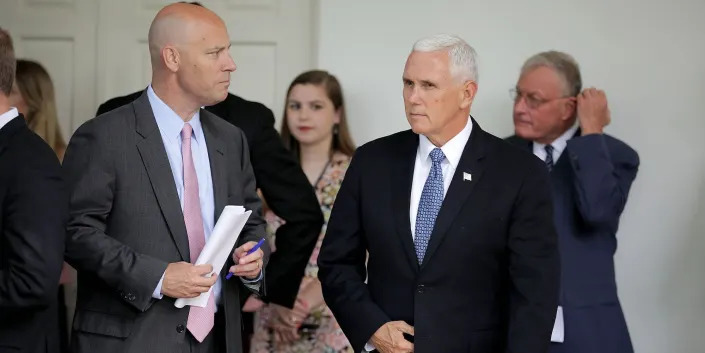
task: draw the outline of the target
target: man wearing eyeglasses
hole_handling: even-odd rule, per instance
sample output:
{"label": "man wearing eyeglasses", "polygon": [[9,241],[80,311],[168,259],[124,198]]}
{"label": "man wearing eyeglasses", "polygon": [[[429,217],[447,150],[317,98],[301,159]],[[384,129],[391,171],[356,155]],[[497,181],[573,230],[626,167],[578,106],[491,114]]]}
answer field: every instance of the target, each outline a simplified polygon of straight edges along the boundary
{"label": "man wearing eyeglasses", "polygon": [[515,135],[506,139],[530,152],[543,161],[550,172],[553,196],[555,225],[558,232],[562,271],[558,310],[552,338],[550,353],[633,353],[628,330],[617,295],[613,257],[617,246],[616,234],[620,216],[625,206],[630,187],[636,176],[639,164],[638,154],[625,143],[602,132],[611,120],[605,93],[592,87],[581,92],[581,78],[578,65],[570,55],[560,52],[550,51],[537,54],[527,60],[523,66],[515,89],[511,91],[514,102],[513,116]]}

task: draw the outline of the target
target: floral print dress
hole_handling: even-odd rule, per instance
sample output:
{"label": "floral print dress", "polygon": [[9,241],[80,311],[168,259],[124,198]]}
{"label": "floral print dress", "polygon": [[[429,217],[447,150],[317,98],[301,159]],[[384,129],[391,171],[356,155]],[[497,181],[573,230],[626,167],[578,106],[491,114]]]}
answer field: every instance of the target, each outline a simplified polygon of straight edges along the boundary
{"label": "floral print dress", "polygon": [[[354,351],[327,306],[323,305],[317,308],[312,309],[310,315],[304,320],[303,324],[318,329],[302,333],[299,340],[287,345],[275,345],[273,335],[268,323],[271,317],[271,309],[266,305],[255,315],[255,324],[250,353],[350,353]],[[336,151],[315,185],[315,190],[324,218],[324,223],[316,245],[305,269],[305,275],[302,281],[302,286],[317,278],[318,272],[317,259],[326,230],[332,207],[350,161],[350,157]],[[265,216],[270,244],[274,244],[274,235],[277,228],[285,222],[270,211],[266,210]]]}

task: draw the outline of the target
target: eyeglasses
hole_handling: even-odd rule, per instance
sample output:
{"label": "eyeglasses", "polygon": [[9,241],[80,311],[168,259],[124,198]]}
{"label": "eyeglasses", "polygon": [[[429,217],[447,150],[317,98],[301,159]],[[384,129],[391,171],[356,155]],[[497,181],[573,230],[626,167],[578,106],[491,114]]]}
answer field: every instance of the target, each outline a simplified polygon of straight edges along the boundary
{"label": "eyeglasses", "polygon": [[547,99],[539,98],[536,94],[531,92],[527,93],[521,91],[517,89],[510,89],[509,91],[511,100],[516,104],[523,98],[524,98],[526,105],[531,109],[536,109],[545,104],[554,101],[572,97],[560,97],[551,99]]}

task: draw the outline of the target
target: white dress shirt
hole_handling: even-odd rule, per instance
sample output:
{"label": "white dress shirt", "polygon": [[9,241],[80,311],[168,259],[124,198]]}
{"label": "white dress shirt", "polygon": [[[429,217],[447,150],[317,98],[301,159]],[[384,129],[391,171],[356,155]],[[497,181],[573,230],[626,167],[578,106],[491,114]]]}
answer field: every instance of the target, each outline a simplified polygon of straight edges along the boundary
{"label": "white dress shirt", "polygon": [[[410,199],[410,219],[412,238],[415,238],[415,227],[419,204],[423,188],[430,172],[432,165],[430,153],[436,147],[425,135],[419,135],[419,145],[417,149]],[[445,144],[440,147],[446,158],[442,161],[441,166],[444,183],[443,191],[445,197],[467,142],[472,131],[472,119],[468,118],[466,125],[460,132]]]}
{"label": "white dress shirt", "polygon": [[[150,85],[147,90],[147,95],[160,132],[171,169],[180,203],[183,211],[183,194],[184,190],[183,179],[183,165],[181,149],[182,142],[181,131],[186,122],[158,97]],[[214,199],[210,165],[205,138],[200,121],[200,111],[197,111],[189,121],[193,129],[191,147],[194,165],[198,180],[200,206],[206,242],[213,230],[214,216]],[[161,288],[163,280],[163,275],[152,296],[161,300]],[[214,287],[213,293],[217,303],[220,295],[220,280],[219,278]]]}
{"label": "white dress shirt", "polygon": [[0,129],[1,129],[8,123],[19,115],[17,109],[13,107],[10,110],[2,114],[0,114]]}
{"label": "white dress shirt", "polygon": [[[170,165],[181,207],[183,211],[183,195],[184,191],[183,176],[182,141],[181,132],[185,123],[182,118],[157,96],[150,85],[147,90],[147,95],[158,126]],[[214,199],[212,177],[207,146],[200,118],[200,109],[188,122],[192,128],[191,147],[193,160],[198,181],[200,205],[206,243],[214,229]],[[221,290],[222,285],[221,278],[218,278],[213,288],[213,293],[216,304],[220,302]],[[157,299],[162,299],[161,291],[164,275],[163,274],[152,296]],[[241,278],[250,288],[258,289],[260,284],[252,285],[262,277],[261,273],[259,278],[251,282]],[[194,263],[197,259],[191,259]]]}
{"label": "white dress shirt", "polygon": [[[554,165],[558,160],[560,156],[565,149],[567,145],[568,140],[572,138],[575,134],[579,126],[577,124],[565,131],[565,132],[550,144],[553,148],[553,159]],[[533,142],[533,154],[545,162],[547,155],[546,156],[545,146],[547,145],[536,142]]]}

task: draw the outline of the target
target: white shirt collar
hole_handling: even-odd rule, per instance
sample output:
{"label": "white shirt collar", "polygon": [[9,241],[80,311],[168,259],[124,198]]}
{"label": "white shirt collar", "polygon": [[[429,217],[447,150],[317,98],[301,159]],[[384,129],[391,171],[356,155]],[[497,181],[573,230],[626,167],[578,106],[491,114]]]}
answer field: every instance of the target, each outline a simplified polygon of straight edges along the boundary
{"label": "white shirt collar", "polygon": [[[472,120],[469,116],[465,127],[457,135],[450,139],[447,143],[440,147],[445,156],[447,161],[452,165],[453,169],[457,168],[466,144],[471,134],[473,125]],[[437,147],[424,135],[419,135],[419,153],[422,158],[429,158],[429,155],[432,150]]]}
{"label": "white shirt collar", "polygon": [[[553,153],[554,161],[558,161],[557,160],[565,149],[567,145],[568,140],[572,138],[575,134],[579,126],[578,124],[575,124],[550,144],[553,148]],[[537,142],[533,142],[533,153],[538,156],[543,160],[545,160],[545,149],[546,144],[542,144]]]}
{"label": "white shirt collar", "polygon": [[19,116],[19,114],[16,108],[12,107],[10,110],[2,114],[0,114],[0,129],[2,129],[5,125],[18,116]]}
{"label": "white shirt collar", "polygon": [[[169,106],[156,95],[151,85],[147,88],[147,95],[155,117],[158,126],[162,133],[170,140],[181,141],[181,132],[185,123]],[[199,141],[202,135],[203,137],[202,127],[200,119],[200,109],[194,115],[188,122],[191,126],[193,130],[193,138]]]}

